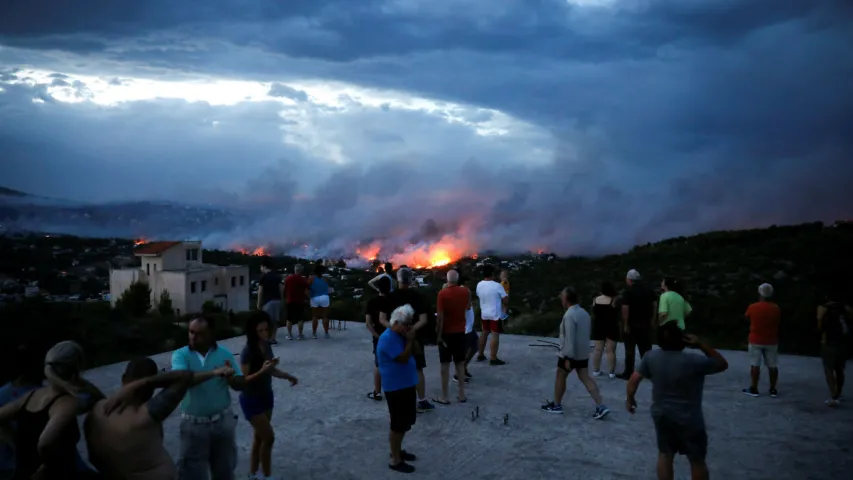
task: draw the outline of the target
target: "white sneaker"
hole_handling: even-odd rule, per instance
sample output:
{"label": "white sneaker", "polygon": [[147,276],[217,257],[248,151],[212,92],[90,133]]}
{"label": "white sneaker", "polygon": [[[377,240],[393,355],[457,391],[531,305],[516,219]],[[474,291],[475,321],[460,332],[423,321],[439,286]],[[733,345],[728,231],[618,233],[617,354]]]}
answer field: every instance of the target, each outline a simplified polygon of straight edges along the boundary
{"label": "white sneaker", "polygon": [[614,379],[616,378],[616,374],[614,373],[609,373],[609,377],[610,379]]}
{"label": "white sneaker", "polygon": [[246,478],[248,480],[263,480],[263,477],[256,473],[249,473]]}
{"label": "white sneaker", "polygon": [[834,407],[838,405],[839,401],[835,399],[829,398],[831,399],[826,400],[825,403],[827,406]]}
{"label": "white sneaker", "polygon": [[591,376],[598,377],[602,375],[602,372],[600,371],[593,371]]}

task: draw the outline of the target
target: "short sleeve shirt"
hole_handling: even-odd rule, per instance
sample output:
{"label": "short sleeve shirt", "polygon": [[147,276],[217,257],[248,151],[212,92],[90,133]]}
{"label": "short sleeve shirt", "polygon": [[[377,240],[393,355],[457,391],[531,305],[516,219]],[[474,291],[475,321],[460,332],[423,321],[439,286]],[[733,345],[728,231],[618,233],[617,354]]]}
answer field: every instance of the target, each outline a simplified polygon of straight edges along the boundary
{"label": "short sleeve shirt", "polygon": [[378,366],[383,387],[386,392],[395,391],[416,386],[418,382],[418,375],[414,356],[410,356],[406,362],[402,363],[394,360],[405,351],[406,338],[388,328],[380,337],[377,343],[376,353]]}
{"label": "short sleeve shirt", "polygon": [[[241,365],[249,365],[251,370],[246,372],[246,376],[256,373],[262,366],[264,362],[274,358],[274,354],[270,344],[266,341],[263,350],[251,349],[247,344],[242,350],[240,356],[240,361]],[[258,378],[253,379],[251,382],[247,383],[243,393],[250,396],[259,396],[272,391],[272,374],[268,372]]]}
{"label": "short sleeve shirt", "polygon": [[770,302],[761,301],[752,304],[746,309],[745,316],[749,319],[750,325],[750,331],[748,339],[749,343],[755,345],[770,346],[778,344],[778,337],[781,312],[777,304]]}
{"label": "short sleeve shirt", "polygon": [[[209,417],[221,412],[231,406],[230,386],[225,378],[214,378],[189,389],[180,406],[182,413],[197,417]],[[242,375],[239,363],[235,359],[232,353],[224,346],[218,345],[210,349],[204,357],[187,346],[177,350],[172,354],[171,370],[186,370],[194,372],[211,371],[224,366],[228,361],[235,371],[235,375]]]}
{"label": "short sleeve shirt", "polygon": [[481,319],[486,320],[500,320],[502,315],[502,299],[508,295],[503,287],[499,283],[492,280],[484,280],[479,282],[476,288],[476,293],[478,297],[480,305]]}

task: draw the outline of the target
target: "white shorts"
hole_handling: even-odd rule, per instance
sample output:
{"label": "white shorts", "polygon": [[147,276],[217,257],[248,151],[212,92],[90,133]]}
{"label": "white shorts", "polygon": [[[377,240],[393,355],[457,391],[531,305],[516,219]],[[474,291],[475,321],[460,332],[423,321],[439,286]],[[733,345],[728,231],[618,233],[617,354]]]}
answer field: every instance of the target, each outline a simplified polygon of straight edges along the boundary
{"label": "white shorts", "polygon": [[330,304],[330,297],[327,295],[321,295],[316,297],[312,297],[310,300],[310,306],[313,308],[328,308]]}
{"label": "white shorts", "polygon": [[759,367],[762,365],[762,361],[767,368],[777,368],[778,362],[778,345],[764,345],[748,344],[748,353],[750,360],[751,367]]}

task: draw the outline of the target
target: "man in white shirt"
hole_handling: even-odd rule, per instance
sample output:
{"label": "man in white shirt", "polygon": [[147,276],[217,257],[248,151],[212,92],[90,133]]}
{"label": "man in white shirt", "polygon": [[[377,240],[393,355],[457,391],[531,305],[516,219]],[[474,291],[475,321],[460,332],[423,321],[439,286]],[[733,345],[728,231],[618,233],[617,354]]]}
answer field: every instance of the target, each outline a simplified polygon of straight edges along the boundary
{"label": "man in white shirt", "polygon": [[476,291],[480,304],[482,334],[479,344],[479,354],[476,361],[481,362],[486,360],[485,348],[489,335],[492,334],[489,363],[494,366],[505,365],[504,361],[498,359],[499,337],[502,330],[502,319],[508,304],[508,296],[502,285],[494,280],[494,271],[492,266],[486,265],[482,271],[484,279],[477,284]]}

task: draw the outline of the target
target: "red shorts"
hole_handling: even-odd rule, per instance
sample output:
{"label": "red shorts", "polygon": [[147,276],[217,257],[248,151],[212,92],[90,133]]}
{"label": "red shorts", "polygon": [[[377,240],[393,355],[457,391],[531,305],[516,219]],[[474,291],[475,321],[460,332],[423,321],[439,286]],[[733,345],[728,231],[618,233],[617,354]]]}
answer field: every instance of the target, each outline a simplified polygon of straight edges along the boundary
{"label": "red shorts", "polygon": [[486,320],[481,320],[482,329],[483,333],[487,333],[491,332],[498,333],[502,333],[503,329],[502,328],[503,322],[500,320]]}

